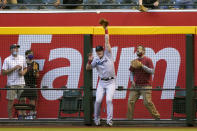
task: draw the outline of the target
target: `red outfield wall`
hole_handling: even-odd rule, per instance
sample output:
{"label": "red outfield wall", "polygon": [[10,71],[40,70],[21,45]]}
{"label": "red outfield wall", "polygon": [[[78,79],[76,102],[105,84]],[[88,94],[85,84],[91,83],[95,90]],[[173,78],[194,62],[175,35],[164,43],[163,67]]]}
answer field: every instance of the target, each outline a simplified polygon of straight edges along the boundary
{"label": "red outfield wall", "polygon": [[[36,59],[40,61],[42,68],[40,78],[38,82],[39,88],[43,86],[48,86],[52,88],[58,88],[65,84],[70,88],[77,88],[83,85],[83,35],[44,35],[40,36],[32,35],[5,35],[0,37],[0,57],[1,69],[4,59],[11,54],[9,54],[9,44],[17,43],[24,47],[19,53],[24,54],[24,51],[30,48],[35,52]],[[160,86],[164,88],[173,88],[176,86],[180,86],[181,88],[185,88],[185,39],[184,35],[167,35],[131,36],[114,36],[111,37],[111,42],[113,49],[113,53],[117,75],[117,81],[119,86],[123,86],[126,88],[130,88],[129,77],[128,71],[130,60],[135,58],[134,49],[138,43],[145,45],[147,48],[147,55],[152,58],[156,69],[153,81],[154,79],[153,87]],[[150,13],[102,13],[98,14],[94,13],[71,13],[31,14],[0,14],[0,25],[3,26],[97,26],[100,18],[105,18],[110,21],[110,25],[117,26],[196,26],[197,24],[196,18],[197,12],[178,12],[164,13],[152,12]],[[38,111],[39,118],[56,118],[58,110],[59,103],[57,99],[62,96],[62,92],[54,92],[44,91],[39,92]],[[170,118],[171,110],[171,102],[175,92],[153,92],[153,100],[161,115],[161,118]],[[128,92],[121,92],[116,92],[114,103],[114,118],[126,118]],[[147,110],[145,109],[141,100],[140,99],[136,105],[136,109],[135,118],[151,118]],[[7,117],[7,102],[5,99],[6,94],[4,91],[0,102],[2,106],[0,114],[0,117]],[[93,41],[94,47],[98,44],[103,43],[104,36],[94,36]],[[0,87],[3,88],[6,83],[6,77],[0,76]],[[98,76],[94,73],[94,88],[97,84]],[[195,42],[195,60],[197,56],[197,47]],[[195,83],[197,86],[197,79],[195,79]],[[197,74],[197,68],[194,73]],[[195,65],[197,65],[197,61],[195,61]],[[103,112],[103,116],[107,115]]]}

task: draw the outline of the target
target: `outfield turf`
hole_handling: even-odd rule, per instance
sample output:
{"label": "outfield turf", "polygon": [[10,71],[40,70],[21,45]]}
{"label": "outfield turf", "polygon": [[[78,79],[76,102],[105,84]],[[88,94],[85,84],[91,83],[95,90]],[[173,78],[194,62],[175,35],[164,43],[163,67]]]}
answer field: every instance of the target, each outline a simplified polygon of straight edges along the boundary
{"label": "outfield turf", "polygon": [[172,128],[168,127],[170,128],[163,127],[149,128],[150,127],[144,128],[146,127],[140,128],[122,128],[116,127],[118,128],[108,127],[104,128],[100,127],[90,128],[84,128],[86,127],[82,128],[33,128],[29,127],[31,128],[0,128],[0,131],[197,131],[197,128],[193,127],[190,128],[186,127],[179,127],[175,128],[177,127]]}

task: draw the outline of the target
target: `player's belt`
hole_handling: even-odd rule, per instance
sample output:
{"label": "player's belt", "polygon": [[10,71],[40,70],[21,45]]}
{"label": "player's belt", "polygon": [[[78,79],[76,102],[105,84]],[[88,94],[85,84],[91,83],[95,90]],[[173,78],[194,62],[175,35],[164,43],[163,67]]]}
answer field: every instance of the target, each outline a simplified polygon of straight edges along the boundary
{"label": "player's belt", "polygon": [[102,78],[100,79],[106,81],[114,79],[114,77],[110,77],[108,78]]}

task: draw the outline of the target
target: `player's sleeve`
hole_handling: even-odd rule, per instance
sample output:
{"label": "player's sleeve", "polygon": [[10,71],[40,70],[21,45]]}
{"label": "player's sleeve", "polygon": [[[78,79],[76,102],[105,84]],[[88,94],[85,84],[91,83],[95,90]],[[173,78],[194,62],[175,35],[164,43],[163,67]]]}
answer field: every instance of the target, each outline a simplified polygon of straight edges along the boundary
{"label": "player's sleeve", "polygon": [[147,64],[148,65],[143,65],[142,67],[147,73],[154,74],[155,70],[154,69],[153,63],[151,59],[148,59]]}
{"label": "player's sleeve", "polygon": [[8,70],[9,69],[7,59],[5,59],[3,65],[2,69],[4,70]]}
{"label": "player's sleeve", "polygon": [[113,59],[112,55],[112,51],[111,53],[108,49],[105,49],[104,54],[105,55],[111,59]]}
{"label": "player's sleeve", "polygon": [[91,64],[91,67],[94,68],[95,68],[97,64],[96,63],[96,59],[94,58]]}

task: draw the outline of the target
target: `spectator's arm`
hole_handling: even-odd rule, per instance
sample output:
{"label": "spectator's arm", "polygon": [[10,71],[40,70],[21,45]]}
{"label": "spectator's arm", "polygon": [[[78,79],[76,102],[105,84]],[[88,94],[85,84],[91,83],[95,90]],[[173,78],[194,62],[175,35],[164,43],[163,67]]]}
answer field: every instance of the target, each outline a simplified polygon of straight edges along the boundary
{"label": "spectator's arm", "polygon": [[27,72],[27,68],[22,69],[24,70],[19,71],[19,75],[24,76]]}
{"label": "spectator's arm", "polygon": [[140,0],[138,1],[140,6],[141,5],[143,4],[143,0]]}
{"label": "spectator's arm", "polygon": [[150,74],[154,74],[155,70],[144,65],[141,67],[145,70],[144,71]]}
{"label": "spectator's arm", "polygon": [[0,0],[0,4],[2,4],[2,7],[0,8],[5,8],[7,3],[7,0],[3,0],[5,1]]}
{"label": "spectator's arm", "polygon": [[58,6],[60,4],[60,0],[55,0],[57,1],[53,4],[56,6]]}
{"label": "spectator's arm", "polygon": [[36,63],[38,68],[36,74],[36,78],[39,78],[39,65],[40,64]]}
{"label": "spectator's arm", "polygon": [[8,69],[6,70],[2,69],[2,74],[4,75],[8,75],[17,69],[16,68],[15,66],[14,68]]}
{"label": "spectator's arm", "polygon": [[152,4],[155,6],[158,6],[159,4],[159,0],[158,0]]}

